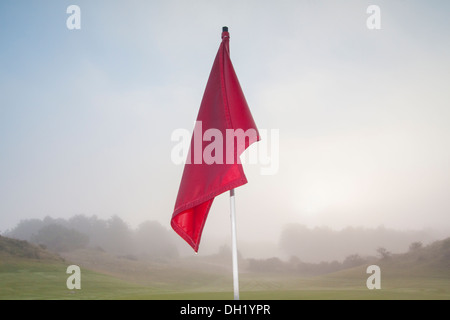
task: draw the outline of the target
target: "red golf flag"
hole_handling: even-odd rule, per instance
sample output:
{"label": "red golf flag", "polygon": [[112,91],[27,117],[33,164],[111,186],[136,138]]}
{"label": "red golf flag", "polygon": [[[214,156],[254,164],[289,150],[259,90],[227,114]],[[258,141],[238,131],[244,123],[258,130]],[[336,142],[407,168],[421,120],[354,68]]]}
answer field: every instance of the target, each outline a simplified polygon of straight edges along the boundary
{"label": "red golf flag", "polygon": [[171,222],[172,227],[197,253],[205,222],[214,198],[222,193],[248,183],[238,156],[252,143],[260,140],[260,136],[248,106],[231,62],[229,52],[229,34],[225,27],[222,36],[222,41],[217,54],[209,77],[200,107],[180,185]]}

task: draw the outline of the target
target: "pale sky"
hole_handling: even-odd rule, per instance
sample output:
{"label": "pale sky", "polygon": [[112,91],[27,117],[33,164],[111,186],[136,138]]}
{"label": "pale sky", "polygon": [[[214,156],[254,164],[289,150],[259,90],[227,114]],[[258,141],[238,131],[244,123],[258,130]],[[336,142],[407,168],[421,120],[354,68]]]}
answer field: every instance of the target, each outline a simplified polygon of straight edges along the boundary
{"label": "pale sky", "polygon": [[[183,168],[173,163],[171,133],[178,128],[192,129],[212,64],[219,45],[222,25],[229,26],[231,57],[258,129],[279,131],[278,170],[275,175],[260,175],[261,164],[245,164],[245,170],[249,183],[236,190],[238,238],[250,241],[277,241],[284,225],[291,222],[339,229],[348,226],[376,227],[380,225],[398,229],[432,228],[450,233],[450,42],[449,1],[299,1],[16,1],[0,1],[0,232],[13,227],[22,219],[52,217],[68,218],[76,214],[96,215],[102,218],[118,215],[133,227],[146,220],[157,220],[168,229]],[[205,229],[202,244],[210,237],[229,233],[229,213],[228,194],[215,199]],[[81,30],[68,30],[66,8],[74,3],[81,8]],[[366,25],[368,5],[379,5],[381,30],[369,30]]]}

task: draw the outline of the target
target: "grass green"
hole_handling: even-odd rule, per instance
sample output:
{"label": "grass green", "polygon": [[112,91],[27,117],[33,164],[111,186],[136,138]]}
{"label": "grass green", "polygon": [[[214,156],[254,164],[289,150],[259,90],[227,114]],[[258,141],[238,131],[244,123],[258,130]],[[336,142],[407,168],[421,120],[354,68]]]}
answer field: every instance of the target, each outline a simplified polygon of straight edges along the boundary
{"label": "grass green", "polygon": [[[172,262],[136,261],[122,258],[103,252],[91,250],[83,250],[71,253],[61,258],[37,247],[29,247],[23,242],[8,242],[4,239],[0,253],[0,300],[186,300],[233,300],[232,275],[230,268],[205,259],[180,259]],[[366,266],[361,266],[321,276],[307,277],[292,273],[257,273],[241,272],[240,277],[240,299],[246,300],[450,300],[450,268],[448,268],[448,255],[441,255],[449,249],[441,245],[423,251],[418,254],[405,255],[390,261],[380,262],[381,274],[381,290],[368,290],[365,283],[369,276],[366,272]],[[66,285],[67,278],[71,275],[66,273],[67,267],[72,264],[81,266],[81,289],[69,290]]]}
{"label": "grass green", "polygon": [[[23,261],[15,261],[15,263],[4,264],[0,265],[0,299],[34,299],[45,300],[52,299],[63,300],[70,299],[109,300],[139,300],[143,299],[164,300],[227,300],[232,298],[231,276],[218,275],[215,279],[205,283],[201,272],[185,274],[181,273],[173,273],[173,269],[169,268],[163,272],[159,271],[161,278],[169,276],[180,281],[180,285],[163,283],[149,283],[120,279],[119,277],[82,268],[81,277],[81,290],[69,290],[66,286],[67,277],[66,270],[68,263],[60,262],[47,263]],[[330,299],[349,300],[366,300],[395,299],[410,300],[419,299],[446,300],[450,299],[450,281],[448,277],[430,275],[418,277],[409,276],[401,277],[382,277],[382,288],[378,290],[370,290],[366,288],[365,283],[368,275],[363,272],[363,268],[355,268],[354,270],[319,277],[305,278],[292,275],[262,274],[242,274],[240,278],[241,300],[326,300]],[[190,282],[182,281],[185,276],[191,277]]]}

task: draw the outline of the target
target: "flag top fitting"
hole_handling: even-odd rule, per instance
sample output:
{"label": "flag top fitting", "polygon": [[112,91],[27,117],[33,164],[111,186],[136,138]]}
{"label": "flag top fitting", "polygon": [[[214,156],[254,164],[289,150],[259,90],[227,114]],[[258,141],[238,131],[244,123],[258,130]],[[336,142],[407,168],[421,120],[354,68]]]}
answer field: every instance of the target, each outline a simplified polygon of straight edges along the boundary
{"label": "flag top fitting", "polygon": [[227,38],[229,39],[230,37],[228,30],[228,27],[227,26],[223,26],[222,29],[222,39]]}

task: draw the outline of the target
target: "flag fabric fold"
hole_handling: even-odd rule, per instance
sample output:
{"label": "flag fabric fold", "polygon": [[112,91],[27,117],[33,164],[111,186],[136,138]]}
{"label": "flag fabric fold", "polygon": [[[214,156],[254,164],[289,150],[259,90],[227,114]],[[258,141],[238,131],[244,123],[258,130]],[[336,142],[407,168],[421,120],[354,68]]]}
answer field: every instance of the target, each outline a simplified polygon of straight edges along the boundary
{"label": "flag fabric fold", "polygon": [[172,227],[197,253],[203,229],[214,198],[220,194],[245,184],[247,180],[240,162],[239,157],[251,143],[261,140],[260,136],[248,106],[230,59],[229,46],[229,35],[228,31],[223,31],[221,43],[213,64],[200,107],[182,177],[171,221]]}

